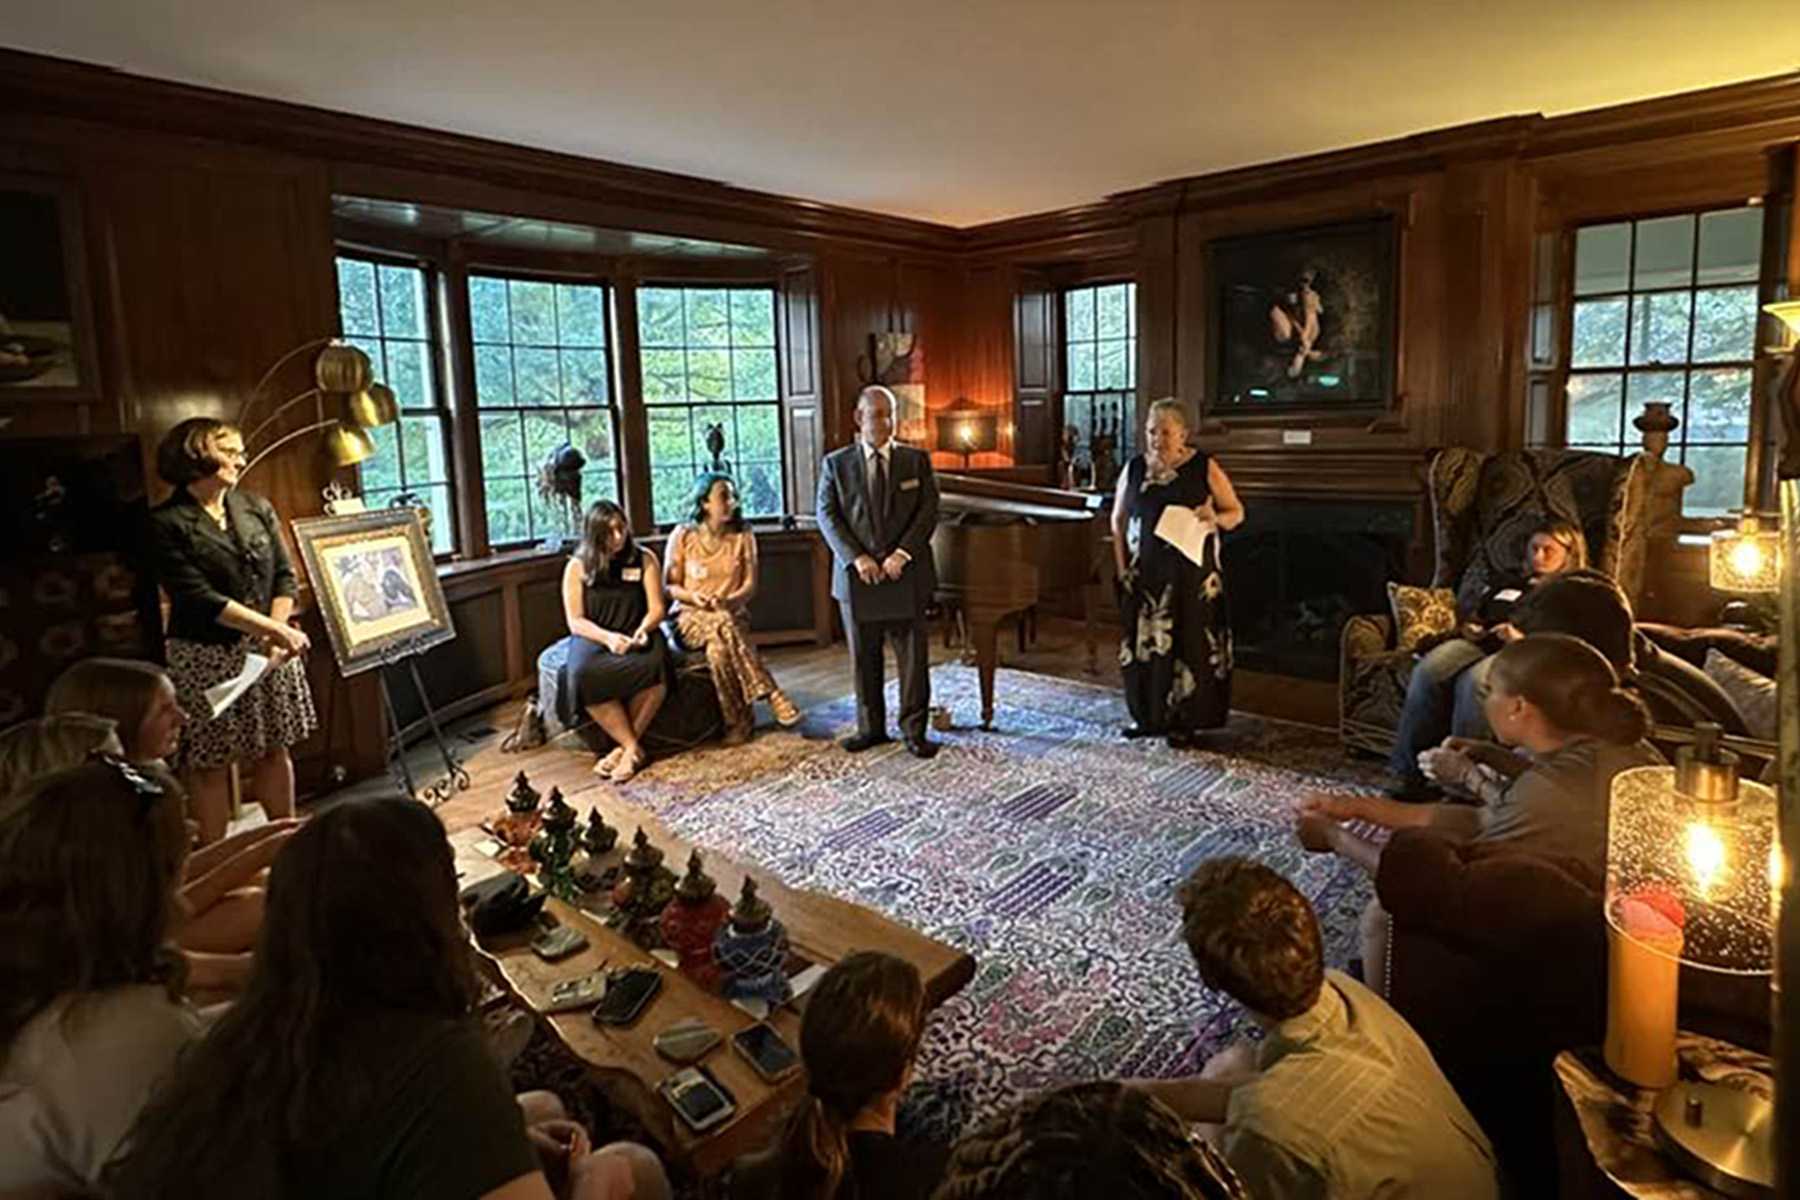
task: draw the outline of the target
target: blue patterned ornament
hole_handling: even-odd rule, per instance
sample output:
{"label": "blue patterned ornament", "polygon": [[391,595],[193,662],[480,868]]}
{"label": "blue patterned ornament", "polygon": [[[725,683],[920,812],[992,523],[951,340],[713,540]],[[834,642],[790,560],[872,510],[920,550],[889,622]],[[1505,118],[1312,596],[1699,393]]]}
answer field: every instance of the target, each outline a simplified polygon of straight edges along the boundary
{"label": "blue patterned ornament", "polygon": [[774,916],[769,905],[758,896],[755,881],[746,875],[739,899],[728,922],[718,931],[713,944],[713,960],[726,974],[720,993],[728,999],[762,999],[772,1007],[786,1002],[792,994],[786,972],[789,944],[785,928]]}

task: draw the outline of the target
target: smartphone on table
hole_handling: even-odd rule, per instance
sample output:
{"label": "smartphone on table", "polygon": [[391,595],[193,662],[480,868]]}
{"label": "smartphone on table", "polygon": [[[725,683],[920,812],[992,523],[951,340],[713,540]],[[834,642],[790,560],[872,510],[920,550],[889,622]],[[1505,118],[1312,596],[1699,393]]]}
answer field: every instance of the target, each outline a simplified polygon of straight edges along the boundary
{"label": "smartphone on table", "polygon": [[632,967],[615,972],[608,977],[605,993],[592,1012],[592,1018],[599,1024],[624,1025],[633,1022],[662,987],[661,972],[649,967]]}
{"label": "smartphone on table", "polygon": [[742,1030],[732,1036],[732,1046],[765,1081],[774,1082],[796,1069],[800,1064],[799,1056],[771,1025],[760,1023]]}
{"label": "smartphone on table", "polygon": [[664,1079],[658,1086],[659,1091],[691,1130],[702,1132],[729,1120],[736,1112],[734,1097],[704,1067],[690,1066],[677,1071]]}

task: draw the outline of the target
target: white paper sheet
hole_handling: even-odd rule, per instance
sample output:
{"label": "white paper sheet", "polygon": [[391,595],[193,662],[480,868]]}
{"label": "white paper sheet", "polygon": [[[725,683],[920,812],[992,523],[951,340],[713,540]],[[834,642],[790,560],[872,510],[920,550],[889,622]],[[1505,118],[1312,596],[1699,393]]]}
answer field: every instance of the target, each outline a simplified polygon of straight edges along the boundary
{"label": "white paper sheet", "polygon": [[246,657],[245,664],[240,673],[207,689],[204,694],[211,711],[211,716],[215,718],[228,708],[266,674],[272,662],[269,657],[251,652]]}
{"label": "white paper sheet", "polygon": [[1197,509],[1184,506],[1172,505],[1164,509],[1154,530],[1155,536],[1173,546],[1198,566],[1205,566],[1205,548],[1207,539],[1218,534],[1215,522],[1203,519]]}

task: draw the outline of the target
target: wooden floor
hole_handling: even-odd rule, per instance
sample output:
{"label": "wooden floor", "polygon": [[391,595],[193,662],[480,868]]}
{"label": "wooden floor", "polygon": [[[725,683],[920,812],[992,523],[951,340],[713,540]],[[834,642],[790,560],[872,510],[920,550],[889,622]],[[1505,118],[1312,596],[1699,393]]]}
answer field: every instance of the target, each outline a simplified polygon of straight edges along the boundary
{"label": "wooden floor", "polygon": [[[494,811],[518,770],[527,769],[534,785],[546,796],[553,785],[570,797],[596,784],[585,759],[561,753],[522,755],[502,753],[499,741],[513,728],[521,701],[512,701],[450,725],[449,741],[473,779],[469,790],[454,797],[440,812],[451,832],[473,825]],[[1081,622],[1052,618],[1041,621],[1035,642],[1022,653],[1011,629],[1002,634],[1002,666],[1118,687],[1120,680],[1114,637],[1107,629],[1098,632],[1097,673],[1088,675]],[[1233,699],[1236,709],[1329,727],[1336,723],[1336,692],[1334,684],[1238,670],[1233,679]],[[828,646],[777,647],[765,650],[765,660],[786,691],[803,710],[851,694],[854,681],[842,642]],[[430,740],[414,745],[407,757],[420,787],[443,775],[443,764]],[[334,792],[330,799],[392,790],[384,776]],[[955,660],[962,652],[934,635],[931,650],[933,664]]]}

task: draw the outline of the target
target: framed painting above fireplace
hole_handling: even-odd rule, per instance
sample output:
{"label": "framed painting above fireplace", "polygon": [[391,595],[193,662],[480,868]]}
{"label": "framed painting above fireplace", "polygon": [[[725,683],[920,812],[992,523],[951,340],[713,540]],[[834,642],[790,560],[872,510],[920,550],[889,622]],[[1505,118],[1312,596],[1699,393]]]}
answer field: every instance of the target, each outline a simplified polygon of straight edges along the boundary
{"label": "framed painting above fireplace", "polygon": [[1208,362],[1206,408],[1209,416],[1224,418],[1262,414],[1370,415],[1388,410],[1394,400],[1397,335],[1398,225],[1395,217],[1387,217],[1213,240],[1205,248]]}

